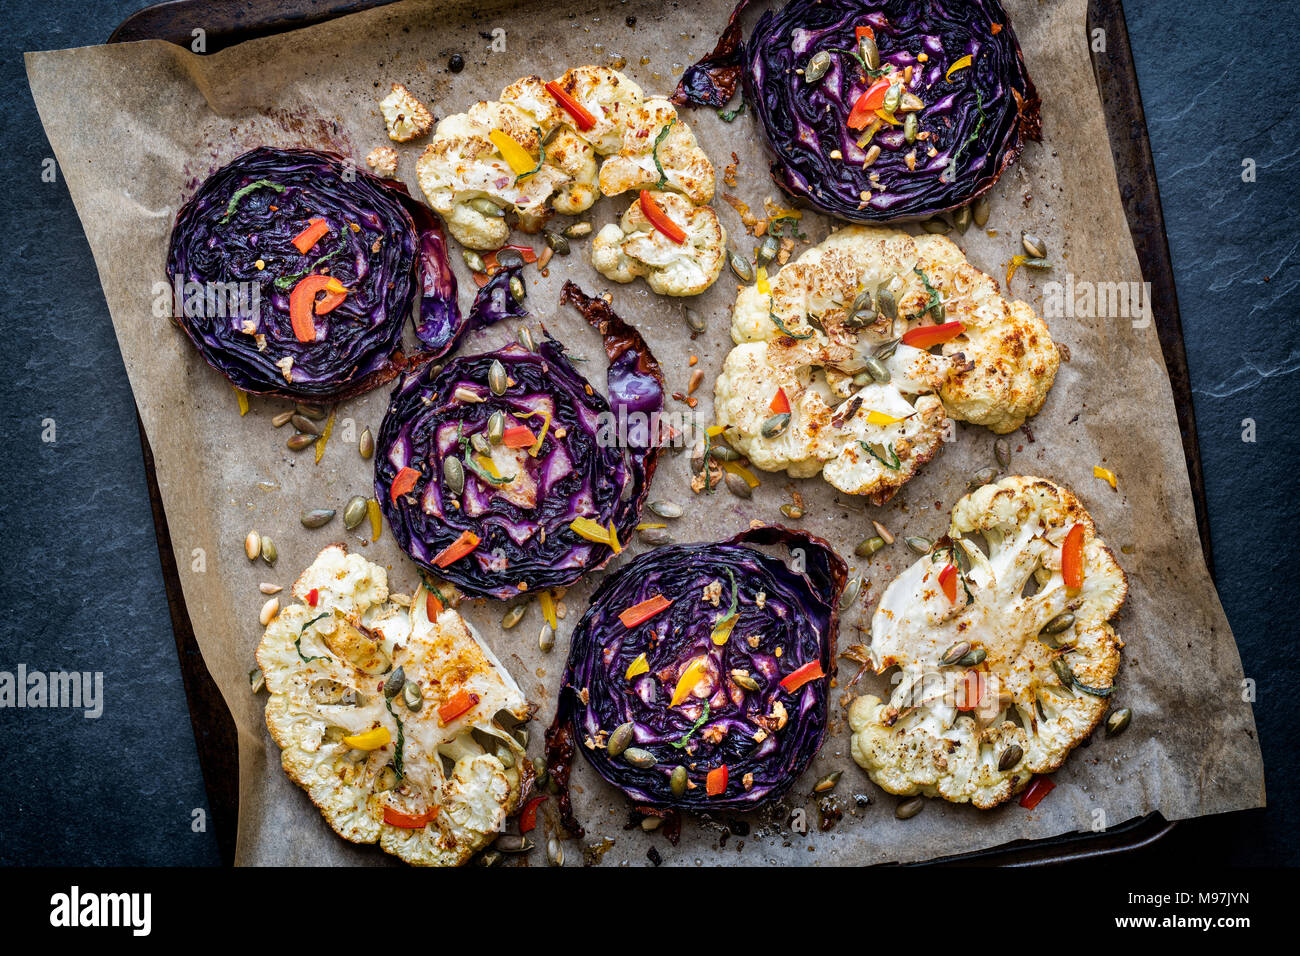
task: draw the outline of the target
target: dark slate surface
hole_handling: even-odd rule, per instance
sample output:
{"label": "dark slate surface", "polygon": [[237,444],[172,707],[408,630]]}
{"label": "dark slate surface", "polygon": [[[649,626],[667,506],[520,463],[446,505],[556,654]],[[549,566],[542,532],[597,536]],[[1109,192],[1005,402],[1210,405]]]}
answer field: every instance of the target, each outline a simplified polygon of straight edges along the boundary
{"label": "dark slate surface", "polygon": [[[0,95],[8,106],[0,147],[7,169],[3,214],[9,246],[0,351],[10,362],[0,390],[7,445],[0,527],[14,569],[2,581],[5,616],[0,625],[0,668],[103,672],[104,715],[92,721],[69,709],[0,710],[5,772],[0,778],[0,861],[81,864],[214,864],[219,855],[211,832],[193,832],[193,813],[207,807],[165,602],[131,396],[87,244],[64,186],[41,181],[42,161],[50,154],[26,85],[21,52],[102,42],[138,0],[36,5],[0,0]],[[1213,0],[1129,0],[1127,14],[1155,154],[1183,318],[1205,470],[1220,594],[1258,692],[1256,712],[1268,773],[1269,809],[1185,824],[1139,857],[1153,861],[1300,863],[1289,688],[1296,686],[1296,629],[1290,617],[1294,530],[1300,522],[1296,482],[1297,436],[1290,400],[1300,366],[1300,328],[1288,307],[1295,287],[1300,139],[1296,115],[1300,76],[1283,65],[1261,76],[1248,64],[1290,64],[1286,7],[1261,0],[1235,5],[1229,16]],[[1244,159],[1254,159],[1255,183],[1241,181]],[[1255,421],[1256,442],[1242,442],[1244,419]],[[45,418],[55,420],[55,442],[42,441]],[[1215,43],[1202,43],[1210,23]]]}

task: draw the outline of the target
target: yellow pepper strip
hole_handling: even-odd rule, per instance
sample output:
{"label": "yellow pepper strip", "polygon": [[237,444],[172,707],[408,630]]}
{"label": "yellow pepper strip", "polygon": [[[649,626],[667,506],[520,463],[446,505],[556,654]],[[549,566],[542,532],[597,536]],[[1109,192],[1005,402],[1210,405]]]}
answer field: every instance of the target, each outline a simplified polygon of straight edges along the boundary
{"label": "yellow pepper strip", "polygon": [[736,462],[732,461],[724,461],[720,463],[723,469],[742,478],[748,484],[751,489],[759,485],[759,480],[753,473]]}
{"label": "yellow pepper strip", "polygon": [[319,464],[323,456],[328,439],[331,435],[335,420],[336,410],[336,406],[331,410],[321,436],[315,444],[315,463]]}
{"label": "yellow pepper strip", "polygon": [[489,134],[489,138],[496,147],[516,175],[532,171],[537,164],[530,153],[521,145],[506,133],[494,129]]}
{"label": "yellow pepper strip", "polygon": [[767,295],[771,295],[771,290],[766,269],[761,266],[756,269],[757,283],[757,289],[760,294]]}
{"label": "yellow pepper strip", "polygon": [[583,517],[577,517],[570,522],[570,529],[586,540],[600,544],[610,545],[609,530],[589,518]]}
{"label": "yellow pepper strip", "polygon": [[955,61],[948,69],[945,75],[946,82],[951,82],[953,74],[962,69],[970,67],[972,63],[972,55],[968,54]]}
{"label": "yellow pepper strip", "polygon": [[241,418],[249,412],[249,402],[247,394],[242,389],[234,388],[236,394]]}
{"label": "yellow pepper strip", "polygon": [[1117,478],[1113,471],[1099,466],[1093,466],[1093,473],[1094,477],[1107,481],[1111,488],[1117,490]]}
{"label": "yellow pepper strip", "polygon": [[616,529],[612,519],[608,527],[609,544],[615,555],[621,553],[622,547],[619,541]]}
{"label": "yellow pepper strip", "polygon": [[777,206],[770,206],[768,210],[769,218],[773,220],[780,219],[791,219],[800,220],[803,214],[800,210],[785,208]]}
{"label": "yellow pepper strip", "polygon": [[858,148],[865,149],[883,125],[879,119],[873,119],[857,141]]}
{"label": "yellow pepper strip", "polygon": [[668,526],[664,523],[642,522],[636,526],[636,530],[640,531],[644,530],[663,529]]}
{"label": "yellow pepper strip", "polygon": [[551,413],[546,411],[533,411],[525,415],[526,419],[539,416],[543,418],[544,424],[535,442],[530,448],[528,454],[535,459],[539,453],[542,444],[548,433],[552,420]]}
{"label": "yellow pepper strip", "polygon": [[875,115],[888,124],[894,126],[898,126],[903,125],[893,115],[882,110],[875,110]]}
{"label": "yellow pepper strip", "polygon": [[689,696],[703,675],[706,658],[700,657],[691,661],[683,672],[677,683],[669,706],[673,707],[678,705]]}
{"label": "yellow pepper strip", "polygon": [[492,460],[484,455],[477,455],[474,460],[478,465],[494,479],[500,479],[503,477]]}
{"label": "yellow pepper strip", "polygon": [[372,751],[385,746],[392,740],[387,728],[381,726],[357,735],[343,737],[342,742],[351,748],[368,751]]}
{"label": "yellow pepper strip", "polygon": [[367,501],[367,511],[370,523],[372,534],[372,541],[378,541],[380,537],[382,528],[382,515],[379,503],[376,499],[372,498]]}
{"label": "yellow pepper strip", "polygon": [[715,425],[706,429],[706,432],[709,437],[716,437],[725,431],[725,426]]}
{"label": "yellow pepper strip", "polygon": [[1026,261],[1027,257],[1023,255],[1013,255],[1008,265],[1006,273],[1006,284],[1009,292],[1012,278],[1020,266]]}
{"label": "yellow pepper strip", "polygon": [[558,629],[558,620],[554,598],[550,590],[543,590],[539,596],[539,601],[544,618],[547,624],[554,629]]}
{"label": "yellow pepper strip", "polygon": [[891,425],[904,421],[904,418],[894,417],[878,411],[872,410],[867,415],[866,420],[869,424],[883,426]]}
{"label": "yellow pepper strip", "polygon": [[739,613],[728,615],[716,623],[712,631],[711,638],[714,645],[721,646],[726,644],[738,619]]}
{"label": "yellow pepper strip", "polygon": [[649,669],[647,658],[645,653],[641,653],[632,663],[628,668],[625,675],[626,679],[630,680],[642,674],[648,673]]}

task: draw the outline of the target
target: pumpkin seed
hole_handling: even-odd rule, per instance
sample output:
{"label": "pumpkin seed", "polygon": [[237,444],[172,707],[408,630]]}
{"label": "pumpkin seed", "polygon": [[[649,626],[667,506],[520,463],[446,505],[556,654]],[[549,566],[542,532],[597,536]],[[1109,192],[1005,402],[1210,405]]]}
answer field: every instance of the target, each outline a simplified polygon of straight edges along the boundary
{"label": "pumpkin seed", "polygon": [[1026,232],[1022,232],[1022,245],[1028,255],[1032,258],[1045,259],[1047,255],[1047,249],[1046,245],[1037,235]]}
{"label": "pumpkin seed", "polygon": [[901,83],[894,83],[889,86],[883,101],[883,108],[885,112],[892,114],[896,112],[901,104],[902,96],[902,87]]}
{"label": "pumpkin seed", "polygon": [[987,657],[987,652],[985,648],[981,647],[975,647],[970,650],[957,661],[959,666],[968,667],[973,667],[984,661]]}
{"label": "pumpkin seed", "polygon": [[[882,286],[877,290],[876,299],[876,303],[880,313],[884,315],[893,322],[898,318],[897,302],[891,290]],[[889,356],[878,354],[879,358],[886,358]]]}
{"label": "pumpkin seed", "polygon": [[407,681],[404,685],[402,689],[403,700],[408,709],[412,711],[418,711],[422,708],[423,702],[423,695],[420,687],[415,681]]}
{"label": "pumpkin seed", "polygon": [[519,326],[517,330],[517,339],[522,346],[530,352],[535,352],[536,348],[534,340],[530,329],[526,326]]}
{"label": "pumpkin seed", "polygon": [[971,644],[966,641],[959,641],[950,646],[940,659],[940,665],[945,666],[950,666],[955,664],[963,658],[971,649]]}
{"label": "pumpkin seed", "polygon": [[669,533],[666,529],[656,528],[646,528],[638,531],[638,538],[644,543],[658,546],[669,543],[672,539]]}
{"label": "pumpkin seed", "polygon": [[1064,656],[1058,656],[1053,659],[1051,663],[1052,668],[1063,685],[1070,688],[1074,683],[1075,677],[1071,667]]}
{"label": "pumpkin seed", "polygon": [[468,201],[469,206],[481,215],[494,218],[502,218],[505,214],[502,208],[485,197],[476,197]]}
{"label": "pumpkin seed", "polygon": [[1000,466],[1005,469],[1009,467],[1011,459],[1011,451],[1009,443],[1006,439],[999,438],[994,443],[994,454],[997,461]]}
{"label": "pumpkin seed", "polygon": [[780,412],[769,417],[762,424],[760,430],[762,437],[770,439],[778,437],[786,431],[790,423],[791,417],[791,412]]}
{"label": "pumpkin seed", "polygon": [[926,233],[935,234],[946,234],[951,231],[951,225],[945,220],[937,216],[921,222],[921,227]]}
{"label": "pumpkin seed", "polygon": [[504,394],[507,388],[507,381],[508,377],[504,366],[499,360],[494,359],[489,369],[488,378],[489,387],[494,394],[499,396]]}
{"label": "pumpkin seed", "polygon": [[890,382],[891,378],[891,373],[884,363],[874,357],[868,357],[864,362],[864,367],[868,374],[877,382],[884,384]]}
{"label": "pumpkin seed", "polygon": [[516,626],[523,618],[527,610],[528,605],[524,602],[509,609],[503,616],[501,624],[504,629],[510,629]]}
{"label": "pumpkin seed", "polygon": [[825,75],[832,63],[832,59],[829,52],[822,50],[813,55],[804,70],[804,77],[806,82],[813,83],[820,81]]}
{"label": "pumpkin seed", "polygon": [[688,775],[686,768],[679,765],[674,768],[670,776],[670,789],[674,796],[681,797],[687,789]]}
{"label": "pumpkin seed", "polygon": [[664,500],[652,501],[647,505],[648,509],[658,516],[667,519],[676,519],[681,517],[683,513],[682,507],[674,502]]}
{"label": "pumpkin seed", "polygon": [[727,471],[725,479],[728,490],[739,498],[748,499],[752,498],[752,489],[746,480],[741,476]]}
{"label": "pumpkin seed", "polygon": [[803,509],[798,506],[791,503],[787,503],[782,505],[779,510],[786,518],[793,520],[798,520],[802,518],[804,514]]}
{"label": "pumpkin seed", "polygon": [[657,760],[654,755],[644,749],[633,747],[629,747],[622,754],[624,761],[635,768],[642,769],[648,769],[653,767],[657,764]]}
{"label": "pumpkin seed", "polygon": [[745,690],[753,692],[759,691],[760,685],[749,675],[747,671],[739,669],[733,669],[730,673],[733,682]]}
{"label": "pumpkin seed", "polygon": [[367,499],[360,495],[351,497],[345,507],[343,514],[344,525],[347,530],[351,530],[358,526],[367,516]]}
{"label": "pumpkin seed", "polygon": [[855,388],[861,388],[873,382],[874,378],[869,373],[864,371],[856,374],[851,381]]}
{"label": "pumpkin seed", "polygon": [[507,854],[520,854],[529,852],[534,848],[534,844],[523,835],[507,833],[503,833],[492,843],[492,848],[499,852]]}
{"label": "pumpkin seed", "polygon": [[264,536],[261,541],[260,554],[263,561],[269,565],[273,565],[278,557],[278,550],[272,539]]}
{"label": "pumpkin seed", "polygon": [[498,264],[501,268],[506,270],[522,268],[524,264],[524,261],[521,253],[514,249],[504,248],[496,252],[496,259]]}
{"label": "pumpkin seed", "polygon": [[1132,713],[1130,709],[1126,707],[1115,710],[1110,713],[1106,720],[1106,730],[1108,736],[1114,736],[1123,732],[1131,724]]}
{"label": "pumpkin seed", "polygon": [[1010,770],[1018,764],[1023,759],[1023,750],[1018,744],[1011,744],[999,755],[998,770],[1004,772]]}
{"label": "pumpkin seed", "polygon": [[391,672],[385,680],[382,688],[385,699],[390,700],[402,691],[406,683],[404,668],[399,665],[396,669]]}
{"label": "pumpkin seed", "polygon": [[843,774],[843,770],[836,770],[818,780],[813,787],[813,793],[821,793],[826,792],[834,788],[841,778]]}
{"label": "pumpkin seed", "polygon": [[734,449],[728,445],[718,444],[711,445],[709,454],[711,458],[720,461],[738,461],[742,456]]}
{"label": "pumpkin seed", "polygon": [[252,669],[249,673],[249,679],[251,691],[254,694],[259,693],[265,685],[265,677],[260,667]]}
{"label": "pumpkin seed", "polygon": [[454,457],[449,457],[443,460],[442,468],[444,480],[449,490],[453,495],[458,497],[463,493],[465,478],[463,465],[459,459]]}
{"label": "pumpkin seed", "polygon": [[319,528],[330,522],[337,512],[333,509],[311,509],[301,513],[300,520],[303,526],[312,529]]}
{"label": "pumpkin seed", "polygon": [[922,811],[925,805],[924,798],[918,796],[904,801],[897,805],[895,809],[895,817],[900,820],[904,820],[912,818]]}
{"label": "pumpkin seed", "polygon": [[501,746],[496,752],[497,758],[504,768],[511,769],[515,767],[516,763],[513,752],[507,746]]}
{"label": "pumpkin seed", "polygon": [[486,265],[482,257],[477,253],[471,250],[465,249],[462,252],[462,256],[465,263],[472,272],[481,273],[486,270]]}
{"label": "pumpkin seed", "polygon": [[986,225],[990,216],[991,208],[991,200],[986,196],[980,196],[972,203],[972,218],[974,223],[977,227],[982,228]]}
{"label": "pumpkin seed", "polygon": [[780,249],[780,242],[775,236],[769,235],[765,235],[760,244],[756,252],[756,260],[759,265],[766,265],[775,259]]}
{"label": "pumpkin seed", "polygon": [[544,231],[544,237],[545,241],[550,248],[557,254],[564,256],[570,254],[571,248],[570,244],[567,238],[562,234],[550,231]]}
{"label": "pumpkin seed", "polygon": [[845,610],[851,606],[857,599],[860,593],[862,585],[862,577],[855,575],[849,579],[839,602],[839,610]]}
{"label": "pumpkin seed", "polygon": [[627,722],[620,725],[613,731],[608,739],[606,747],[608,754],[612,757],[620,756],[630,747],[634,740],[635,726],[633,722]]}
{"label": "pumpkin seed", "polygon": [[563,231],[563,235],[570,239],[582,238],[590,234],[593,229],[592,224],[588,222],[577,222],[566,227]]}
{"label": "pumpkin seed", "polygon": [[313,445],[319,436],[309,433],[298,432],[288,438],[286,444],[291,451],[301,451]]}
{"label": "pumpkin seed", "polygon": [[875,322],[877,315],[876,310],[869,305],[866,308],[860,309],[851,313],[844,323],[847,328],[855,330],[864,328]]}
{"label": "pumpkin seed", "polygon": [[256,559],[260,552],[261,548],[261,535],[255,530],[250,530],[245,538],[244,548],[246,555],[250,561]]}
{"label": "pumpkin seed", "polygon": [[703,333],[706,329],[706,324],[702,315],[694,309],[688,307],[683,309],[683,316],[684,320],[691,332],[698,334]]}
{"label": "pumpkin seed", "polygon": [[370,460],[373,456],[375,448],[375,441],[372,432],[367,426],[360,435],[358,446],[358,450],[361,457],[365,460]]}
{"label": "pumpkin seed", "polygon": [[510,292],[512,297],[518,305],[523,305],[526,299],[526,289],[522,278],[516,275],[511,277],[508,284]]}
{"label": "pumpkin seed", "polygon": [[968,482],[967,488],[973,491],[993,481],[997,473],[997,469],[991,466],[980,469],[973,474]]}
{"label": "pumpkin seed", "polygon": [[880,69],[880,58],[877,45],[873,38],[864,33],[859,39],[859,52],[863,61],[871,71]]}
{"label": "pumpkin seed", "polygon": [[754,271],[748,259],[734,252],[731,252],[728,259],[729,265],[735,276],[745,283],[753,282],[755,276]]}
{"label": "pumpkin seed", "polygon": [[539,636],[539,649],[544,653],[548,653],[554,648],[555,634],[555,629],[548,623],[543,625],[542,629]]}
{"label": "pumpkin seed", "polygon": [[497,410],[489,417],[487,425],[487,434],[489,441],[493,444],[501,444],[505,428],[505,413],[501,410]]}
{"label": "pumpkin seed", "polygon": [[327,412],[321,408],[301,403],[295,404],[295,411],[299,414],[311,420],[325,420]]}
{"label": "pumpkin seed", "polygon": [[491,454],[491,446],[486,436],[481,432],[477,432],[470,437],[470,442],[475,451],[486,456]]}
{"label": "pumpkin seed", "polygon": [[1040,631],[1041,634],[1056,634],[1064,632],[1074,625],[1075,615],[1070,612],[1065,612],[1052,618],[1044,625]]}
{"label": "pumpkin seed", "polygon": [[306,433],[317,436],[321,435],[321,427],[317,423],[298,413],[294,413],[291,417],[291,421],[295,428],[300,432]]}
{"label": "pumpkin seed", "polygon": [[1024,259],[1020,264],[1027,268],[1042,270],[1050,269],[1053,267],[1050,261],[1044,258],[1038,257]]}
{"label": "pumpkin seed", "polygon": [[967,232],[971,223],[972,215],[971,210],[969,205],[961,207],[953,212],[952,217],[954,225],[962,235]]}
{"label": "pumpkin seed", "polygon": [[933,544],[929,539],[922,536],[914,536],[904,539],[907,546],[916,553],[922,555],[928,554],[933,549]]}
{"label": "pumpkin seed", "polygon": [[884,539],[878,536],[873,536],[865,539],[858,544],[854,550],[855,555],[859,557],[869,557],[885,547]]}
{"label": "pumpkin seed", "polygon": [[272,419],[272,425],[277,428],[281,427],[289,422],[296,413],[293,409],[276,414]]}
{"label": "pumpkin seed", "polygon": [[269,595],[280,593],[283,589],[283,587],[269,582],[264,582],[258,585],[261,593]]}
{"label": "pumpkin seed", "polygon": [[915,112],[910,112],[906,114],[904,121],[904,136],[907,143],[915,143],[917,136],[919,123]]}
{"label": "pumpkin seed", "polygon": [[279,606],[279,601],[277,597],[273,597],[264,603],[259,613],[259,621],[262,626],[268,626],[275,617],[278,612]]}

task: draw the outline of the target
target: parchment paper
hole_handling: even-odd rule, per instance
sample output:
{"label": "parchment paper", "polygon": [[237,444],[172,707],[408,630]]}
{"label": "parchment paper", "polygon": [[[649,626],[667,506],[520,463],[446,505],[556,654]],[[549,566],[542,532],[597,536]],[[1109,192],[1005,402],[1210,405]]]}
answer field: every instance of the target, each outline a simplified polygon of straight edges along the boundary
{"label": "parchment paper", "polygon": [[[338,539],[388,567],[395,590],[414,590],[416,571],[387,536],[370,546],[335,522],[315,532],[301,528],[298,513],[371,492],[371,468],[355,451],[362,427],[379,428],[389,389],[344,404],[322,462],[289,451],[269,421],[286,403],[256,398],[242,419],[232,389],[152,306],[176,209],[210,171],[258,143],[332,148],[362,163],[370,147],[388,142],[376,104],[392,82],[403,82],[439,116],[462,110],[530,71],[554,78],[570,65],[620,65],[650,93],[669,94],[683,66],[711,48],[732,3],[536,2],[517,8],[476,2],[404,3],[204,56],[155,41],[26,55],[35,101],[91,244],[128,373],[152,449],[196,638],[239,728],[241,801],[237,861],[247,864],[378,863],[384,854],[336,838],[300,790],[284,776],[247,678],[258,639],[259,580],[288,585],[323,546]],[[615,839],[603,862],[643,863],[652,844],[669,863],[813,864],[912,861],[1120,823],[1156,809],[1170,820],[1263,804],[1262,764],[1237,649],[1201,557],[1172,397],[1153,325],[1136,329],[1129,318],[1055,318],[1051,333],[1069,353],[1043,412],[1012,439],[1012,471],[1060,480],[1080,494],[1129,575],[1130,596],[1116,623],[1126,645],[1114,705],[1133,708],[1132,728],[1114,739],[1099,733],[1054,776],[1058,788],[1032,813],[1012,803],[990,813],[934,801],[908,822],[893,818],[896,799],[878,790],[850,760],[842,690],[835,693],[831,733],[813,766],[779,811],[751,816],[749,834],[721,837],[723,822],[687,818],[680,847],[626,826],[627,803],[577,759],[574,803],[592,841]],[[1030,145],[998,185],[987,230],[954,237],[974,264],[1000,279],[1024,228],[1047,239],[1054,272],[1017,274],[1013,292],[1041,310],[1044,281],[1139,282],[1086,47],[1083,0],[1006,3],[1043,101],[1044,143]],[[756,519],[775,522],[793,487],[803,494],[807,516],[798,524],[828,538],[871,583],[840,633],[841,647],[857,640],[883,587],[914,558],[902,545],[904,535],[939,536],[971,473],[993,461],[991,432],[963,425],[957,438],[884,509],[838,496],[823,482],[766,473],[751,502],[720,493],[695,500],[688,489],[688,455],[665,456],[650,496],[686,504],[687,516],[672,526],[676,541],[727,537]],[[654,296],[643,283],[619,286],[593,272],[585,240],[540,279],[529,269],[531,307],[603,388],[603,353],[579,315],[555,304],[564,278],[612,295],[616,310],[638,325],[665,366],[671,391],[686,391],[691,353],[705,374],[698,412],[709,419],[712,382],[731,344],[727,331],[736,285],[728,273],[692,305],[708,318],[708,331],[693,342],[681,318],[682,302]],[[568,592],[556,650],[545,656],[537,649],[538,608],[512,631],[500,629],[501,604],[461,605],[540,709],[530,751],[539,755],[542,729],[552,716],[567,640],[593,586],[586,582]],[[709,110],[687,117],[720,172],[734,150],[741,162],[735,194],[759,210],[765,196],[777,197],[750,114],[726,125]],[[847,814],[830,832],[819,832],[811,783],[834,768],[846,771],[836,790]],[[851,554],[878,518],[900,539],[868,565]],[[241,542],[254,526],[278,542],[275,569],[246,561]],[[719,198],[715,202],[736,248],[753,252],[736,213]],[[500,327],[470,339],[461,350],[493,348],[514,332]],[[419,141],[402,147],[399,173],[414,188]],[[599,225],[624,211],[627,198],[600,201],[590,217]],[[811,214],[803,220],[811,241],[823,238],[830,224]],[[1118,473],[1119,492],[1091,476],[1096,463]],[[810,823],[807,834],[787,826],[788,811],[802,807]],[[506,52],[491,53],[486,35],[497,26],[506,30]],[[463,308],[474,287],[459,260]],[[467,60],[458,76],[444,68],[455,51]],[[841,662],[841,689],[857,668]],[[869,676],[855,691],[882,686]]]}

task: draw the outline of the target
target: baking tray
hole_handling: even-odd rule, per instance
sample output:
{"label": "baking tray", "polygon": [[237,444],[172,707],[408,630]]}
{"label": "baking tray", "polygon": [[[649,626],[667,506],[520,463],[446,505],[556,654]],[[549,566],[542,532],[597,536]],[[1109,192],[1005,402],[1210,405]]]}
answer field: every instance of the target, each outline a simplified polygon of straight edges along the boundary
{"label": "baking tray", "polygon": [[[1121,0],[1090,0],[1086,28],[1090,37],[1099,29],[1105,38],[1105,51],[1091,53],[1125,212],[1145,282],[1150,283],[1152,310],[1175,401],[1204,559],[1212,577],[1214,572],[1202,468],[1181,321],[1152,154]],[[233,863],[238,809],[238,767],[236,729],[221,694],[203,662],[187,612],[147,436],[137,414],[137,419],[162,569],[179,660],[209,804],[209,816],[223,863]],[[361,10],[385,5],[396,0],[168,0],[133,13],[113,31],[108,43],[159,38],[191,49],[196,26],[204,30],[204,53],[211,53],[249,39],[294,29]],[[1148,846],[1167,835],[1175,826],[1155,812],[1100,834],[1070,834],[1040,841],[1021,841],[977,853],[941,859],[934,863],[1035,866],[1095,859]]]}

